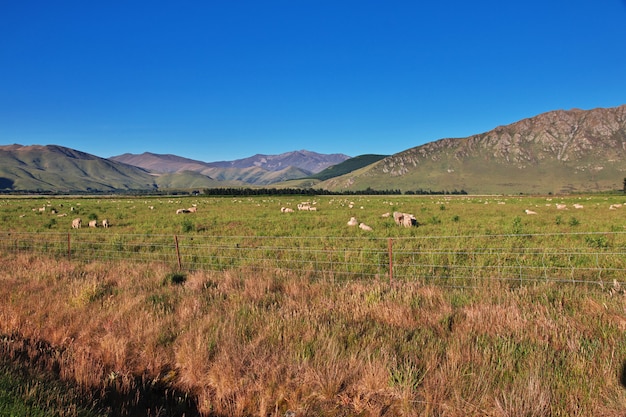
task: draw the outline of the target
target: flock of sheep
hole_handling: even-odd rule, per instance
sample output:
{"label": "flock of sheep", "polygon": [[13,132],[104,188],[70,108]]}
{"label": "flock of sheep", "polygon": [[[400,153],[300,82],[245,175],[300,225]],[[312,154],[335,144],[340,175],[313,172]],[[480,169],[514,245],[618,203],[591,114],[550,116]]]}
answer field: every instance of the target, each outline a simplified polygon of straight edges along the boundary
{"label": "flock of sheep", "polygon": [[[416,227],[420,225],[413,214],[398,212],[393,212],[393,217],[396,224],[405,227]],[[356,217],[351,217],[347,224],[348,226],[352,227],[356,226],[365,231],[373,231],[372,227],[362,222],[359,222]],[[298,203],[297,207],[299,211],[316,211],[315,203],[307,202]],[[280,210],[283,213],[292,213],[295,211],[291,208],[282,206]],[[380,217],[390,217],[392,213],[387,212]],[[348,206],[350,209],[354,208],[354,203],[351,202]]]}
{"label": "flock of sheep", "polygon": [[[76,218],[72,220],[72,228],[75,229],[80,229],[82,225],[82,219],[80,218]],[[98,227],[98,223],[97,220],[93,220],[89,221],[88,226],[94,228]],[[110,224],[108,219],[103,219],[101,223],[103,228],[108,228]]]}
{"label": "flock of sheep", "polygon": [[[394,212],[393,215],[394,220],[397,225],[409,228],[410,227],[415,227],[419,226],[415,216],[413,214],[398,212]],[[352,227],[358,225],[359,228],[366,231],[372,231],[372,228],[366,224],[358,221],[355,217],[351,217],[347,224],[347,225]],[[392,214],[388,213],[384,213],[381,217],[388,217]]]}
{"label": "flock of sheep", "polygon": [[[395,212],[382,214],[383,218],[393,216],[394,222],[399,226],[408,228],[420,226],[416,218],[413,214],[396,211]],[[373,231],[372,227],[362,222],[358,221],[356,217],[351,217],[347,223],[349,227],[358,227],[365,231]],[[305,201],[297,204],[297,211],[317,211],[316,202]],[[554,206],[558,210],[568,210],[569,208],[580,209],[585,207],[581,204],[575,203],[570,205],[548,202],[545,206]],[[92,220],[88,222],[88,226],[92,228],[102,227],[109,228],[110,224],[108,219],[104,218],[100,223],[96,220]],[[195,203],[190,208],[180,208],[175,211],[176,214],[197,213],[197,207]],[[82,218],[74,218],[71,223],[72,229],[80,229],[82,225]],[[283,213],[293,213],[294,209],[284,206],[279,209]],[[31,210],[35,211],[44,212],[48,210],[45,204],[43,207],[36,207]],[[609,210],[616,210],[622,207],[622,204],[611,204]],[[527,209],[524,212],[529,215],[536,215],[538,211]],[[51,207],[50,212],[59,216],[67,216],[67,214],[57,214],[56,210]],[[354,203],[350,202],[347,206],[351,209],[354,208]],[[506,204],[502,200],[497,204]],[[149,206],[150,210],[154,209],[154,206]],[[70,211],[74,211],[74,207],[70,207]]]}
{"label": "flock of sheep", "polygon": [[[568,210],[568,206],[566,204],[560,203],[556,203],[555,206],[557,210]],[[575,209],[583,209],[584,205],[577,203],[575,203],[571,206]],[[610,204],[612,205],[608,208],[611,210],[615,210],[623,205],[621,204]],[[537,213],[536,211],[528,209],[525,209],[525,213],[529,215],[536,215]],[[548,207],[552,205],[549,203],[545,205]]]}

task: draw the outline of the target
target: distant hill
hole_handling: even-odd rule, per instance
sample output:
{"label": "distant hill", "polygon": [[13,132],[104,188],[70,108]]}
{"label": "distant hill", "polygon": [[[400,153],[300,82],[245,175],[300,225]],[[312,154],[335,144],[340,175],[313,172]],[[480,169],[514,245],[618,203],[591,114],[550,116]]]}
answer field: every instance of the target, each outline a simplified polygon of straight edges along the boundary
{"label": "distant hill", "polygon": [[55,145],[40,145],[24,146],[16,144],[5,146],[0,146],[0,191],[12,191],[16,190],[37,192],[50,191],[57,191],[70,192],[74,191],[89,192],[98,192],[118,190],[154,190],[158,188],[155,176],[144,169],[98,157],[86,153]]}
{"label": "distant hill", "polygon": [[127,164],[142,168],[153,172],[164,173],[169,173],[185,171],[191,171],[200,172],[209,166],[207,163],[178,156],[169,154],[158,154],[146,152],[141,154],[134,154],[126,153],[121,155],[108,158],[110,160]]}
{"label": "distant hill", "polygon": [[613,108],[586,110],[552,111],[508,125],[498,127],[488,132],[464,138],[439,140],[392,155],[361,169],[318,183],[319,187],[331,190],[398,189],[403,191],[422,190],[445,191],[463,190],[469,193],[560,193],[621,190],[626,173],[626,105]]}

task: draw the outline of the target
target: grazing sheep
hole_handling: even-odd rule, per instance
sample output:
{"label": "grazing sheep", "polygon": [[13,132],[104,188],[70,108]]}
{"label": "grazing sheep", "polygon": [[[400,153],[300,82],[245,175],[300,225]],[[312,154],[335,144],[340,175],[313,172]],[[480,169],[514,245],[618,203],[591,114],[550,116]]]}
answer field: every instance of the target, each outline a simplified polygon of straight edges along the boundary
{"label": "grazing sheep", "polygon": [[108,219],[103,219],[102,222],[102,226],[103,228],[107,228],[109,227],[109,223]]}
{"label": "grazing sheep", "polygon": [[372,231],[373,229],[369,226],[363,223],[360,223],[359,226],[359,228],[365,231]]}
{"label": "grazing sheep", "polygon": [[72,228],[75,229],[80,229],[82,224],[82,220],[79,218],[74,218],[72,222]]}
{"label": "grazing sheep", "polygon": [[413,226],[417,226],[417,221],[415,217],[411,214],[409,214],[405,213],[402,222],[403,226],[409,228]]}
{"label": "grazing sheep", "polygon": [[531,215],[535,215],[538,214],[534,211],[527,209],[525,211],[526,214]]}
{"label": "grazing sheep", "polygon": [[573,205],[575,209],[582,209],[584,206],[580,204],[577,204],[577,203]]}
{"label": "grazing sheep", "polygon": [[382,213],[381,217],[384,218],[390,217],[391,213],[387,212],[383,214]]}
{"label": "grazing sheep", "polygon": [[561,204],[557,203],[556,206],[557,209],[559,210],[563,210],[567,208],[566,204]]}
{"label": "grazing sheep", "polygon": [[394,220],[396,224],[405,227],[411,227],[416,226],[417,228],[418,224],[417,221],[414,215],[408,213],[394,212],[393,215]]}
{"label": "grazing sheep", "polygon": [[187,209],[188,211],[188,212],[192,213],[196,213],[197,211],[197,207],[195,206],[193,206]]}
{"label": "grazing sheep", "polygon": [[97,220],[90,220],[88,224],[89,228],[90,227],[96,228],[97,226]]}
{"label": "grazing sheep", "polygon": [[355,217],[351,217],[349,221],[347,223],[348,226],[357,226],[358,224],[358,222],[356,218]]}
{"label": "grazing sheep", "polygon": [[190,213],[191,212],[187,209],[177,209],[176,212],[176,214]]}

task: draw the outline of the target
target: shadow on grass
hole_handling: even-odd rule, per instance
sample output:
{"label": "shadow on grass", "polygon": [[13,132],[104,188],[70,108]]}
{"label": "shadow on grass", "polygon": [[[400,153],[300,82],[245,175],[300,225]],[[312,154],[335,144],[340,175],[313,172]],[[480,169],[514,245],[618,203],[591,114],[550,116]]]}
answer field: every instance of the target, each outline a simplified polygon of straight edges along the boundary
{"label": "shadow on grass", "polygon": [[[70,415],[93,417],[105,416],[110,417],[139,415],[160,417],[195,416],[200,415],[194,397],[174,389],[170,385],[135,375],[130,383],[130,389],[120,390],[110,384],[106,387],[90,389],[82,388],[71,382],[61,380],[61,365],[58,358],[64,353],[45,342],[25,339],[15,336],[0,336],[0,373],[10,377],[1,380],[10,380],[13,386],[1,386],[1,390],[14,398],[16,403],[31,410],[38,410],[43,406],[49,412],[54,414],[55,410],[49,409],[65,410],[63,415],[68,415],[66,410],[75,410]],[[32,387],[39,387],[34,396]]]}

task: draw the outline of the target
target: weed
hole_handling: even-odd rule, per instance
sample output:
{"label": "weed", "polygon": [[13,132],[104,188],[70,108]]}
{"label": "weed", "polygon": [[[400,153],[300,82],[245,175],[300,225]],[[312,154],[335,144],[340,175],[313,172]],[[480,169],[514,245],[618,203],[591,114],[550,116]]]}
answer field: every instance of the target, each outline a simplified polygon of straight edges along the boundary
{"label": "weed", "polygon": [[586,236],[585,238],[585,242],[591,247],[597,248],[600,249],[608,248],[609,244],[607,238],[604,236]]}
{"label": "weed", "polygon": [[429,224],[434,225],[438,225],[442,223],[441,219],[437,216],[431,216],[431,217],[428,222]]}
{"label": "weed", "polygon": [[194,231],[195,227],[193,222],[189,219],[184,219],[181,224],[181,231],[184,233],[188,233]]}

